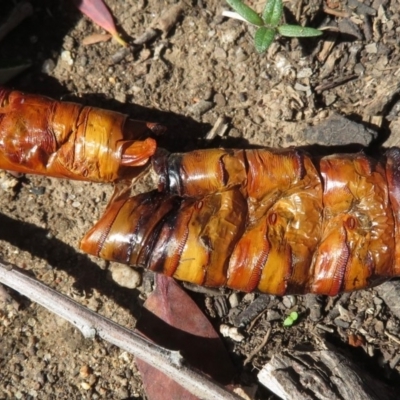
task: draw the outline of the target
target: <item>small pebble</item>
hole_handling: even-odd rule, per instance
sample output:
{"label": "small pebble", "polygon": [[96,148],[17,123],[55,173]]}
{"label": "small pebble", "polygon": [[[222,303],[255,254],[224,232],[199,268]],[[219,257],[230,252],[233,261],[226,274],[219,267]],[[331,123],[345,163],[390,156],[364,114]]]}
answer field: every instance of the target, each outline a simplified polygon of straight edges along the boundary
{"label": "small pebble", "polygon": [[313,73],[311,68],[302,68],[297,74],[297,78],[301,79],[303,78],[307,78],[311,77]]}
{"label": "small pebble", "polygon": [[150,41],[155,38],[158,34],[158,33],[155,29],[149,28],[141,35],[136,39],[134,40],[134,44],[137,45],[142,45]]}
{"label": "small pebble", "polygon": [[365,48],[366,52],[370,54],[376,54],[377,52],[377,44],[375,43],[371,43],[365,46]]}
{"label": "small pebble", "polygon": [[248,57],[248,56],[244,50],[239,47],[236,51],[235,56],[235,62],[238,63],[245,61]]}
{"label": "small pebble", "polygon": [[38,382],[41,386],[43,386],[45,382],[45,376],[42,372],[38,372],[40,373],[37,373],[36,378]]}
{"label": "small pebble", "polygon": [[244,336],[238,331],[238,328],[234,327],[224,324],[223,323],[220,327],[220,332],[224,337],[228,337],[235,341],[240,342],[243,340],[244,340]]}
{"label": "small pebble", "polygon": [[320,321],[322,317],[321,312],[321,308],[318,306],[313,306],[310,310],[310,320],[314,322]]}
{"label": "small pebble", "polygon": [[31,193],[35,195],[43,195],[45,192],[45,187],[43,186],[33,186],[29,189],[30,193]]}
{"label": "small pebble", "polygon": [[4,171],[0,171],[0,189],[6,192],[13,193],[14,188],[19,184],[17,183],[19,183],[17,179],[9,175],[5,172]]}
{"label": "small pebble", "polygon": [[73,61],[70,50],[69,52],[66,50],[61,53],[61,58],[67,65],[71,66],[73,65]]}
{"label": "small pebble", "polygon": [[216,31],[214,30],[210,30],[208,33],[208,37],[211,38],[214,36],[215,36]]}
{"label": "small pebble", "polygon": [[363,37],[360,30],[358,26],[348,18],[344,18],[338,21],[338,27],[341,34],[347,35],[351,37],[355,38],[362,41]]}
{"label": "small pebble", "polygon": [[82,382],[81,383],[81,387],[85,390],[89,390],[91,387],[92,386],[88,383],[84,381]]}
{"label": "small pebble", "polygon": [[204,114],[212,108],[213,108],[214,104],[212,102],[203,100],[200,100],[200,101],[193,105],[188,108],[188,112],[196,116],[200,116]]}
{"label": "small pebble", "polygon": [[91,370],[89,366],[87,365],[83,365],[80,369],[79,373],[81,378],[86,378],[91,374]]}
{"label": "small pebble", "polygon": [[214,102],[215,102],[217,106],[222,107],[226,106],[227,103],[225,98],[222,94],[218,93],[214,96]]}
{"label": "small pebble", "polygon": [[286,308],[292,308],[295,304],[296,306],[296,300],[295,296],[290,295],[288,296],[284,296],[282,300],[283,303]]}
{"label": "small pebble", "polygon": [[334,322],[337,326],[347,329],[345,328],[349,328],[350,324],[349,322],[345,321],[340,318],[336,318],[335,317]]}
{"label": "small pebble", "polygon": [[88,63],[88,59],[87,57],[83,55],[84,56],[79,57],[77,60],[77,64],[82,67],[86,67]]}
{"label": "small pebble", "polygon": [[202,88],[202,91],[203,95],[201,96],[203,100],[207,100],[207,101],[211,100],[212,94],[213,96],[213,91],[212,87],[206,85],[206,86]]}
{"label": "small pebble", "polygon": [[275,59],[275,66],[277,70],[282,77],[287,76],[288,76],[293,67],[292,66],[290,62],[286,57],[281,54],[277,54],[276,58]]}
{"label": "small pebble", "polygon": [[375,305],[380,305],[384,302],[383,301],[381,298],[377,297],[373,297],[373,301]]}
{"label": "small pebble", "polygon": [[131,289],[137,288],[141,283],[141,275],[139,272],[128,266],[119,264],[112,264],[109,269],[112,279],[118,284],[123,287]]}
{"label": "small pebble", "polygon": [[317,328],[324,331],[331,333],[335,332],[334,331],[333,329],[325,325],[319,324],[317,324],[316,327]]}
{"label": "small pebble", "polygon": [[15,356],[16,359],[22,361],[26,360],[27,357],[25,357],[27,356],[21,353],[17,353]]}
{"label": "small pebble", "polygon": [[376,320],[375,327],[374,325],[375,330],[378,335],[383,335],[384,333],[384,326],[383,322],[378,320],[377,322]]}
{"label": "small pebble", "polygon": [[282,315],[278,312],[274,310],[268,310],[267,313],[267,318],[266,318],[268,322],[274,321],[282,319]]}
{"label": "small pebble", "polygon": [[237,38],[240,34],[240,30],[238,29],[229,29],[225,31],[223,31],[220,35],[220,37],[221,43],[230,44],[232,44]]}
{"label": "small pebble", "polygon": [[363,75],[365,72],[365,68],[361,63],[357,63],[354,68],[354,72],[359,75]]}
{"label": "small pebble", "polygon": [[68,51],[73,50],[75,46],[75,42],[73,38],[70,36],[66,35],[64,38],[63,49]]}
{"label": "small pebble", "polygon": [[328,92],[325,96],[325,104],[328,106],[332,105],[336,100],[337,98],[337,96],[333,93]]}
{"label": "small pebble", "polygon": [[310,92],[311,90],[309,85],[304,85],[297,82],[296,82],[294,86],[294,89],[301,92]]}
{"label": "small pebble", "polygon": [[97,378],[94,374],[90,374],[92,375],[89,375],[88,383],[91,387],[92,386],[96,383]]}
{"label": "small pebble", "polygon": [[232,128],[229,132],[229,136],[234,138],[238,138],[242,137],[242,132],[235,128]]}
{"label": "small pebble", "polygon": [[229,296],[228,300],[231,308],[234,308],[238,306],[239,302],[239,297],[237,293],[233,293]]}
{"label": "small pebble", "polygon": [[223,48],[218,47],[216,49],[215,47],[214,53],[214,57],[217,59],[226,59],[226,55],[227,57],[225,50],[221,49]]}
{"label": "small pebble", "polygon": [[155,25],[163,31],[164,35],[165,35],[175,26],[184,10],[183,5],[179,3],[169,7],[161,16],[155,23]]}
{"label": "small pebble", "polygon": [[252,303],[255,299],[255,293],[246,293],[243,298],[243,302],[248,303]]}
{"label": "small pebble", "polygon": [[253,120],[255,124],[259,124],[258,125],[262,124],[263,120],[261,116],[260,115],[256,115]]}
{"label": "small pebble", "polygon": [[115,100],[119,101],[121,103],[126,103],[127,99],[127,97],[125,93],[117,93],[115,96]]}
{"label": "small pebble", "polygon": [[43,62],[42,66],[41,71],[46,74],[50,74],[55,68],[55,62],[51,59],[47,59]]}
{"label": "small pebble", "polygon": [[111,56],[111,59],[114,64],[118,63],[124,59],[124,58],[130,54],[130,52],[129,48],[125,47],[124,47],[120,49]]}

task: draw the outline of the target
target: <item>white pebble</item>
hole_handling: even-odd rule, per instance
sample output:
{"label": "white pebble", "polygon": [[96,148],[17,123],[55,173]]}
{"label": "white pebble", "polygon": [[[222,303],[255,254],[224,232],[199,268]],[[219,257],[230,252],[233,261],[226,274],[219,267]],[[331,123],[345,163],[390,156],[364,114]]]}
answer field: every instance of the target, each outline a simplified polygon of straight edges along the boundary
{"label": "white pebble", "polygon": [[229,297],[229,303],[232,309],[238,306],[239,302],[239,297],[237,293],[232,293]]}
{"label": "white pebble", "polygon": [[312,69],[310,68],[304,68],[300,70],[297,75],[297,78],[301,79],[304,78],[308,78],[312,76],[313,74]]}
{"label": "white pebble", "polygon": [[244,337],[238,330],[238,328],[234,327],[224,324],[223,323],[220,327],[220,332],[224,337],[228,337],[237,342],[241,342],[244,338]]}
{"label": "white pebble", "polygon": [[220,39],[222,43],[231,44],[237,39],[240,33],[240,30],[236,29],[228,29],[230,30],[223,31],[221,35],[221,39]]}
{"label": "white pebble", "polygon": [[91,386],[90,384],[84,381],[82,382],[81,383],[81,387],[85,390],[89,390]]}
{"label": "white pebble", "polygon": [[109,270],[111,274],[112,279],[118,284],[123,287],[131,289],[137,288],[141,283],[141,275],[139,272],[128,266],[120,264],[111,264]]}
{"label": "white pebble", "polygon": [[64,50],[66,51],[62,51],[61,55],[61,59],[69,65],[72,66],[73,64],[73,60],[70,51]]}
{"label": "white pebble", "polygon": [[376,54],[377,52],[377,44],[375,43],[371,43],[365,46],[366,53],[367,52],[369,54]]}
{"label": "white pebble", "polygon": [[275,66],[279,73],[281,77],[284,77],[289,75],[293,69],[293,68],[289,60],[282,55],[278,54],[275,59]]}
{"label": "white pebble", "polygon": [[254,301],[255,299],[255,293],[248,293],[244,295],[243,299],[242,299],[244,303],[250,303]]}
{"label": "white pebble", "polygon": [[46,74],[50,74],[55,68],[55,62],[51,59],[46,59],[43,63],[41,68],[42,72]]}

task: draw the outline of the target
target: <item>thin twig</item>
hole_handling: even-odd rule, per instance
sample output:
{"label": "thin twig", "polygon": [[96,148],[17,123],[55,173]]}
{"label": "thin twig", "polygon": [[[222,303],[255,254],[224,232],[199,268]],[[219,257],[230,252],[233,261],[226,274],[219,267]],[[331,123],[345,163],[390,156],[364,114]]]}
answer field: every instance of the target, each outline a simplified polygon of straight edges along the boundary
{"label": "thin twig", "polygon": [[269,339],[270,335],[272,331],[272,327],[270,326],[267,331],[261,343],[255,348],[253,350],[247,357],[244,362],[244,366],[245,365],[250,362],[255,355],[260,352],[261,349],[265,346]]}
{"label": "thin twig", "polygon": [[330,8],[326,6],[324,8],[323,6],[323,11],[328,14],[338,17],[346,18],[350,17],[350,15],[349,13],[345,11],[335,10]]}
{"label": "thin twig", "polygon": [[296,21],[300,21],[302,9],[303,4],[303,0],[299,0],[296,6],[297,7],[296,14]]}
{"label": "thin twig", "polygon": [[400,344],[400,339],[395,336],[391,334],[387,331],[385,329],[384,333],[388,338],[392,340],[398,344]]}
{"label": "thin twig", "polygon": [[230,392],[207,377],[185,365],[185,361],[178,351],[170,351],[154,344],[139,335],[92,311],[82,306],[66,296],[61,294],[35,279],[28,276],[17,267],[0,261],[0,282],[12,288],[61,317],[67,320],[78,328],[85,337],[93,337],[97,336],[113,344],[130,353],[163,372],[193,394],[201,399],[240,400],[239,396]]}
{"label": "thin twig", "polygon": [[331,89],[346,83],[348,82],[359,78],[359,75],[355,74],[351,74],[351,75],[344,76],[337,79],[332,82],[329,82],[318,85],[314,90],[318,93],[321,93],[326,90]]}

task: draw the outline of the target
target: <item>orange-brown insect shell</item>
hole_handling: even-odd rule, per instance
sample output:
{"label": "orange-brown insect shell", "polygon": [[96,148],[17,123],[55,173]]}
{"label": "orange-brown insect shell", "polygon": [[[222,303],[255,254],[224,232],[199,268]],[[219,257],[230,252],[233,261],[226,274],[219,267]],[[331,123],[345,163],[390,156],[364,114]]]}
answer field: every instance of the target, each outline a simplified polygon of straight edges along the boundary
{"label": "orange-brown insect shell", "polygon": [[145,122],[128,120],[126,116],[119,113],[66,102],[60,102],[40,96],[25,94],[0,88],[0,168],[25,173],[40,174],[57,177],[100,182],[113,182],[120,179],[136,177],[144,166],[155,152],[156,146],[154,139],[150,138],[152,130],[159,131],[158,125]]}

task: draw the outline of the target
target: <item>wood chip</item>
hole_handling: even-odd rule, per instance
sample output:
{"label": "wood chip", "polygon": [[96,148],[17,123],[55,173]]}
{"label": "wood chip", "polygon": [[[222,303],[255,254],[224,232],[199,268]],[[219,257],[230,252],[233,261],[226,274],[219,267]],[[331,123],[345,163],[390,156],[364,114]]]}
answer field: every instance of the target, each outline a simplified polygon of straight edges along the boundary
{"label": "wood chip", "polygon": [[317,58],[321,63],[324,63],[334,47],[339,34],[339,32],[337,31],[330,31],[323,43],[322,50],[318,53]]}
{"label": "wood chip", "polygon": [[220,137],[224,136],[228,128],[228,124],[225,116],[220,116],[214,124],[213,128],[208,132],[206,136],[206,140],[211,140],[215,138],[216,136],[220,136]]}
{"label": "wood chip", "polygon": [[375,400],[383,399],[390,400],[398,399],[397,389],[386,385],[363,370],[344,355],[338,352],[328,351],[312,351],[306,352],[294,351],[274,355],[258,374],[259,381],[278,396],[286,400],[303,400],[316,399],[333,400],[352,399]]}
{"label": "wood chip", "polygon": [[337,79],[321,84],[314,88],[317,93],[322,93],[323,91],[337,87],[348,82],[359,78],[360,77],[356,74],[353,74],[349,75],[340,77]]}
{"label": "wood chip", "polygon": [[112,35],[108,34],[91,34],[93,35],[86,36],[81,42],[83,46],[86,46],[95,44],[101,42],[105,42],[111,39],[112,37]]}

